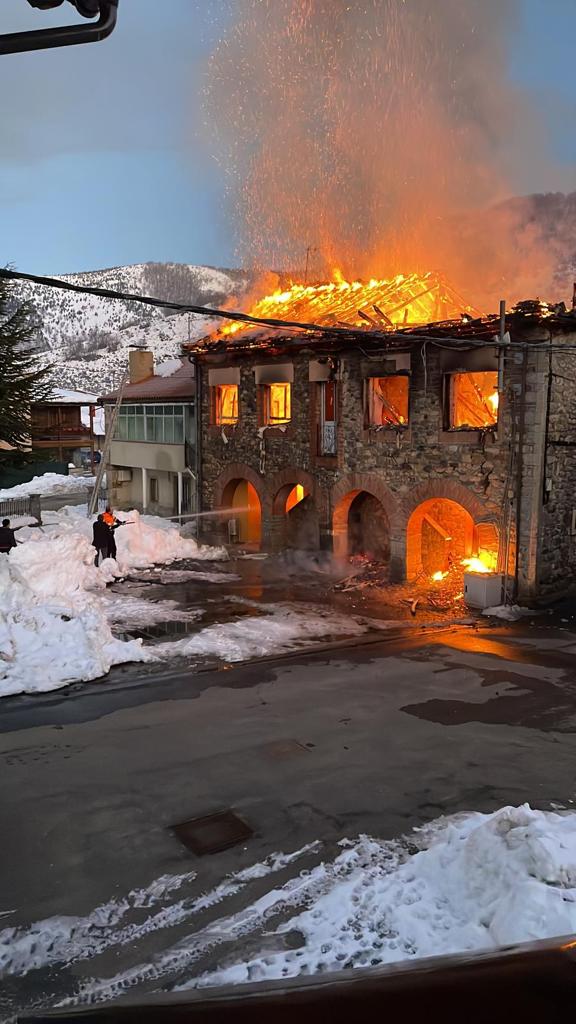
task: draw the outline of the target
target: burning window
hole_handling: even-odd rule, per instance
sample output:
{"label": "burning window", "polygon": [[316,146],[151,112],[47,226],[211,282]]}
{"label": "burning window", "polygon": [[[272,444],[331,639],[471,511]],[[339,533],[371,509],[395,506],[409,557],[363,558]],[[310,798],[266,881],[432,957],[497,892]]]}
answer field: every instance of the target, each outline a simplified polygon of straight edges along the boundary
{"label": "burning window", "polygon": [[264,421],[266,425],[275,425],[288,423],[291,418],[291,383],[273,383],[264,385]]}
{"label": "burning window", "polygon": [[223,384],[217,385],[214,389],[214,422],[219,425],[236,424],[238,420],[238,384]]}
{"label": "burning window", "polygon": [[449,378],[449,429],[484,429],[496,425],[498,418],[498,375],[496,371],[484,371],[482,372],[464,372],[452,374]]}
{"label": "burning window", "polygon": [[369,378],[368,406],[369,424],[390,427],[401,427],[407,425],[409,414],[409,378],[405,375],[393,375],[389,376]]}
{"label": "burning window", "polygon": [[297,504],[304,500],[305,494],[304,487],[300,484],[296,484],[289,493],[286,502],[286,513],[290,512]]}

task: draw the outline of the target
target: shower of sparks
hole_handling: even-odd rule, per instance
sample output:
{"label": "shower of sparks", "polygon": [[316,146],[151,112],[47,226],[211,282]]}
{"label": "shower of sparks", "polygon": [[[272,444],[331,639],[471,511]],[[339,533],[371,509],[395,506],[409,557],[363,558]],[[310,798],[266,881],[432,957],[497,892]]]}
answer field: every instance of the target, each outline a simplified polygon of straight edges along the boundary
{"label": "shower of sparks", "polygon": [[[530,134],[533,146],[537,130],[523,100],[508,82],[506,46],[515,25],[516,0],[283,0],[235,0],[234,21],[212,55],[206,81],[206,120],[230,186],[243,264],[290,273],[295,281],[330,280],[337,265],[349,281],[440,270],[480,307],[498,295],[512,257],[531,263],[525,247],[520,257],[517,232],[511,222],[497,232],[478,211],[509,192],[509,139],[521,159],[523,139]],[[516,270],[515,281],[524,289],[527,278]]]}

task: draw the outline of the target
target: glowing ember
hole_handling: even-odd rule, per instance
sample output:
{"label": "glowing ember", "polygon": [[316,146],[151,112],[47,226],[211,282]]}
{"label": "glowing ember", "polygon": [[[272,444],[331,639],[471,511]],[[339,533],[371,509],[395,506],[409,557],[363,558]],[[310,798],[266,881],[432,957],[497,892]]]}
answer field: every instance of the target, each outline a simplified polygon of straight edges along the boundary
{"label": "glowing ember", "polygon": [[[470,306],[447,282],[441,275],[435,273],[398,275],[391,279],[372,279],[366,282],[345,280],[340,272],[335,269],[333,281],[315,285],[293,284],[287,289],[280,289],[258,300],[249,311],[251,316],[337,326],[347,326],[371,330],[385,330],[408,324],[412,325],[457,318],[464,312],[480,315],[479,311]],[[251,324],[233,323],[222,328],[222,334],[229,335],[252,329]]]}
{"label": "glowing ember", "polygon": [[448,576],[447,572],[436,571],[432,576],[432,580],[436,582],[440,582]]}

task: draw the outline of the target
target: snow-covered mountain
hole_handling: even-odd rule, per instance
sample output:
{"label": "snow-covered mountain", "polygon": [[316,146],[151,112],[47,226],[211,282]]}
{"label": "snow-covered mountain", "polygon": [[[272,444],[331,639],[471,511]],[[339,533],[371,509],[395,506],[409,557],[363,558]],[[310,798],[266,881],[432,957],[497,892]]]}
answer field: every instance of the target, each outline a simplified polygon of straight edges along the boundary
{"label": "snow-covered mountain", "polygon": [[[55,376],[60,387],[85,390],[99,394],[111,389],[117,384],[127,365],[129,346],[144,345],[153,351],[158,361],[178,353],[181,341],[198,338],[210,331],[215,324],[203,317],[146,306],[137,303],[79,294],[23,282],[15,286],[17,297],[31,301],[38,321],[37,347],[55,368]],[[74,283],[157,297],[170,301],[212,306],[238,306],[252,281],[251,273],[236,270],[172,263],[146,263],[61,276],[61,279]]]}

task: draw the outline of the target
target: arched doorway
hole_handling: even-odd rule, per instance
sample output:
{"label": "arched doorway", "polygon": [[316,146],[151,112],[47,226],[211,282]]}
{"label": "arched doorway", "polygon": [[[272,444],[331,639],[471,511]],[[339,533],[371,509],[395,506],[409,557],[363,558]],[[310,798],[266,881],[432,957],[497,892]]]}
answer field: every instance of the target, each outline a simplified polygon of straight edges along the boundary
{"label": "arched doorway", "polygon": [[432,498],[422,502],[412,513],[408,521],[407,532],[407,576],[409,580],[423,573],[428,576],[447,572],[452,566],[473,555],[475,543],[475,530],[472,515],[458,502],[445,498]]}
{"label": "arched doorway", "polygon": [[222,500],[223,507],[231,512],[227,521],[229,540],[235,540],[239,543],[257,544],[261,542],[262,531],[261,526],[262,516],[261,503],[257,491],[251,482],[245,479],[234,479],[227,484],[223,491]]}
{"label": "arched doorway", "polygon": [[279,488],[273,499],[273,545],[277,551],[287,548],[303,550],[317,550],[319,546],[319,520],[315,503],[307,482],[294,482],[290,480]]}
{"label": "arched doorway", "polygon": [[355,555],[364,555],[372,560],[388,562],[390,557],[390,529],[388,517],[380,500],[366,490],[354,490],[345,495],[339,502],[334,511],[333,528],[335,553],[343,558]]}

